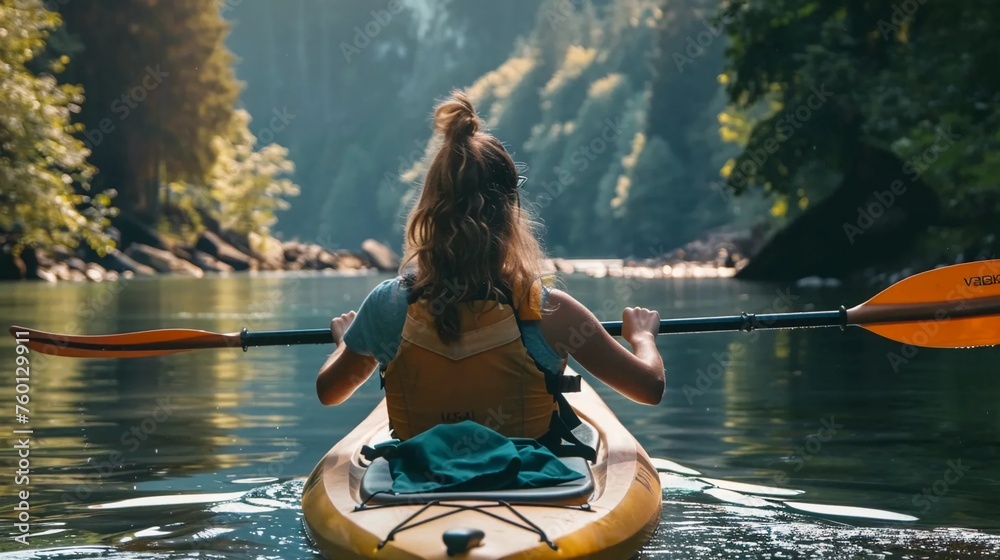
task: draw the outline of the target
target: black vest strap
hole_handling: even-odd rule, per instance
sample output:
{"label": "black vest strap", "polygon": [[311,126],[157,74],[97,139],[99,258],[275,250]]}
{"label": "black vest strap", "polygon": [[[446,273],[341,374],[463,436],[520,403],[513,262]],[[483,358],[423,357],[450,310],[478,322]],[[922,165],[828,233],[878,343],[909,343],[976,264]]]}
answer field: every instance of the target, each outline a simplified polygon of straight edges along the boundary
{"label": "black vest strap", "polygon": [[[559,457],[581,457],[596,463],[596,450],[582,442],[571,431],[581,425],[581,421],[566,398],[564,393],[581,391],[581,377],[576,374],[567,374],[563,372],[554,372],[535,361],[536,366],[544,375],[548,392],[553,396],[553,400],[557,403],[558,411],[553,412],[548,433],[538,440]],[[569,443],[564,444],[563,440]]]}
{"label": "black vest strap", "polygon": [[[559,457],[581,457],[593,463],[597,460],[596,450],[581,441],[572,431],[565,421],[561,412],[554,412],[551,419],[549,431],[537,440]],[[577,426],[582,423],[571,408],[570,413]],[[560,411],[564,408],[565,397],[561,395],[556,399],[560,401]],[[569,408],[568,402],[565,407]]]}

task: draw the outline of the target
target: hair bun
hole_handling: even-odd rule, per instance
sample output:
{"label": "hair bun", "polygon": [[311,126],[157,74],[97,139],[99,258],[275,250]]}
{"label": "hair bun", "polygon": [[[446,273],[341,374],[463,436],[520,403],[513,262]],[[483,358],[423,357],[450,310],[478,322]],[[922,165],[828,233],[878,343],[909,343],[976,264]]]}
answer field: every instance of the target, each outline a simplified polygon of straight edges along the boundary
{"label": "hair bun", "polygon": [[439,104],[435,111],[434,120],[434,130],[440,133],[447,139],[453,142],[460,142],[469,138],[479,130],[481,122],[468,96],[460,90],[454,90],[449,98]]}

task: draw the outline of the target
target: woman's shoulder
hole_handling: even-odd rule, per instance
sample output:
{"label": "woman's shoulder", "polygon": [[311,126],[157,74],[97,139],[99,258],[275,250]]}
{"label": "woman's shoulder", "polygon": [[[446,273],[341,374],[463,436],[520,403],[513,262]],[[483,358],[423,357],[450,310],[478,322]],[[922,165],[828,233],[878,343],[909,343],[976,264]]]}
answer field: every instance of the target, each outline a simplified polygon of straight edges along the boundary
{"label": "woman's shoulder", "polygon": [[380,292],[395,293],[405,289],[407,285],[401,275],[393,278],[387,279],[378,284],[372,291],[372,293]]}
{"label": "woman's shoulder", "polygon": [[575,325],[587,319],[591,314],[588,308],[567,292],[559,288],[551,287],[543,291],[543,324],[550,328]]}
{"label": "woman's shoulder", "polygon": [[373,288],[365,300],[365,304],[369,304],[376,305],[380,307],[387,306],[395,306],[401,303],[405,304],[407,300],[407,286],[405,281],[400,277],[395,277],[383,281]]}
{"label": "woman's shoulder", "polygon": [[547,312],[551,313],[565,304],[576,301],[569,293],[557,287],[543,284],[541,288],[541,298],[543,313]]}

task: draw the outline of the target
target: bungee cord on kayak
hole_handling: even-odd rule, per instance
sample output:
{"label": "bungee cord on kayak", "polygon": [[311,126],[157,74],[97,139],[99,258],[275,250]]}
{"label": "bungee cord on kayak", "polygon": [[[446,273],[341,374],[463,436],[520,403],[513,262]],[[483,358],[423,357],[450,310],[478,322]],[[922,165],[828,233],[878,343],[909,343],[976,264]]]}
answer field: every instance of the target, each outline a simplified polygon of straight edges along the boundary
{"label": "bungee cord on kayak", "polygon": [[[391,528],[386,537],[377,545],[380,550],[399,533],[455,514],[468,513],[478,513],[536,534],[541,542],[547,545],[551,550],[558,550],[558,546],[548,538],[545,531],[515,509],[520,504],[498,501],[492,504],[488,503],[466,505],[439,500],[433,500],[426,503],[419,509],[397,525]],[[519,521],[509,519],[487,510],[492,508],[502,508],[516,516]],[[587,503],[579,506],[543,505],[545,507],[575,509],[582,511],[591,511]],[[423,513],[438,507],[448,510],[433,516],[419,518]],[[392,505],[383,505],[367,506],[363,503],[357,506],[359,510],[382,507],[392,507]],[[523,504],[537,507],[541,504]],[[486,533],[480,532],[480,539],[484,537]],[[456,552],[467,552],[467,548]]]}

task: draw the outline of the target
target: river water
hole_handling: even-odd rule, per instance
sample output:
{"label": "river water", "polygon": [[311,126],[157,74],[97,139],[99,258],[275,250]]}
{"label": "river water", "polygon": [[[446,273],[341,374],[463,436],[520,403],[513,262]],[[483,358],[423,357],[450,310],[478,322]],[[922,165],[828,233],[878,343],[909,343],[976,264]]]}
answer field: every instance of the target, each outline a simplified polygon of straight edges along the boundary
{"label": "river water", "polygon": [[[668,393],[657,408],[635,404],[592,382],[652,457],[667,458],[713,479],[803,490],[796,502],[880,509],[919,518],[913,522],[799,512],[776,501],[763,502],[744,493],[711,492],[692,478],[665,476],[663,522],[640,558],[1000,558],[1000,349],[915,351],[854,328],[792,331],[661,336],[659,342],[667,366]],[[346,405],[327,408],[314,395],[315,374],[330,347],[206,350],[160,357],[126,360],[49,358],[32,353],[28,425],[15,423],[14,340],[0,337],[2,430],[9,436],[0,452],[5,466],[0,492],[1,558],[316,558],[303,532],[299,502],[304,478],[327,449],[365,416],[380,398],[377,382],[371,380]],[[261,276],[200,279],[165,278],[116,284],[0,284],[1,322],[57,332],[96,334],[176,327],[221,331],[324,328],[332,314],[355,308],[383,276]],[[573,276],[563,279],[566,288],[605,320],[621,319],[606,311],[633,304],[659,309],[663,317],[838,308],[868,299],[871,288],[805,289],[724,279],[635,280]],[[32,429],[29,482],[15,485],[16,440],[9,434],[25,427]],[[29,491],[30,545],[15,542],[18,491]]]}

